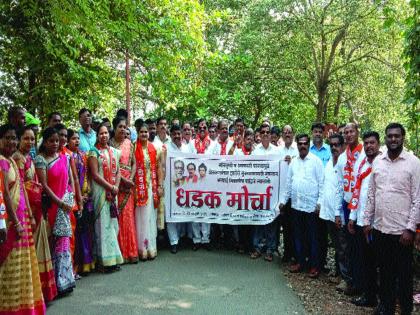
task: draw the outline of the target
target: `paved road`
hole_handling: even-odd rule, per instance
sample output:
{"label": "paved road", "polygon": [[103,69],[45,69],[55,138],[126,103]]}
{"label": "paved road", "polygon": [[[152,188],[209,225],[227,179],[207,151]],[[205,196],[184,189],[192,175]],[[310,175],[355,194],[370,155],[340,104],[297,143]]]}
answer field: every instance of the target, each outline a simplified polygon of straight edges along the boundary
{"label": "paved road", "polygon": [[196,252],[189,250],[180,251],[174,255],[165,250],[160,252],[156,260],[149,262],[142,262],[136,265],[124,265],[121,271],[111,274],[92,274],[77,282],[77,288],[70,296],[54,301],[48,308],[47,315],[59,314],[63,315],[102,314],[209,314],[213,315],[222,314],[305,314],[302,304],[297,297],[288,286],[276,259],[271,263],[267,263],[262,259],[252,260],[245,256],[233,252],[221,251],[208,252],[203,250]]}

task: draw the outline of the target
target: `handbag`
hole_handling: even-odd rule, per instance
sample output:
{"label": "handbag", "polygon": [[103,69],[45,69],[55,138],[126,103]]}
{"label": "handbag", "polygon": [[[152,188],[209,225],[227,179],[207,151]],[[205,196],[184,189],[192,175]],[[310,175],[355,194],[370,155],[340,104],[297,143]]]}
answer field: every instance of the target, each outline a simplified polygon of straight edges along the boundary
{"label": "handbag", "polygon": [[117,206],[116,205],[115,199],[111,200],[113,201],[110,201],[110,214],[111,218],[118,218],[119,215],[119,211]]}

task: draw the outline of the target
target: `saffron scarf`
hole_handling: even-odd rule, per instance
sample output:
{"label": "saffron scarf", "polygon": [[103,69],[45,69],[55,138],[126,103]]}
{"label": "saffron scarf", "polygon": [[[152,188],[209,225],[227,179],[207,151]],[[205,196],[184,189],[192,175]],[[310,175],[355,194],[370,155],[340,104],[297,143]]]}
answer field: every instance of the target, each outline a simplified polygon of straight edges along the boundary
{"label": "saffron scarf", "polygon": [[[99,152],[100,153],[99,158],[102,162],[103,176],[105,180],[113,186],[114,186],[116,182],[117,170],[117,162],[115,157],[114,157],[112,149],[108,146],[105,147],[107,148],[101,149],[97,144],[97,148]],[[109,202],[114,200],[114,196],[112,196],[111,192],[108,191],[106,194],[106,198]],[[109,157],[109,163],[105,153],[104,155],[105,149],[108,153]]]}
{"label": "saffron scarf", "polygon": [[358,169],[358,173],[357,177],[356,182],[352,196],[347,208],[353,211],[357,210],[358,205],[360,197],[360,191],[362,182],[371,172],[373,167],[369,166],[364,172],[360,173],[367,160],[366,156],[361,163]]}
{"label": "saffron scarf", "polygon": [[344,171],[344,191],[347,192],[353,192],[354,186],[354,180],[353,171],[354,165],[357,159],[363,148],[363,144],[358,144],[354,150],[350,152],[350,147],[347,147],[346,151],[347,159],[346,166],[345,164]]}
{"label": "saffron scarf", "polygon": [[[146,177],[145,159],[142,147],[140,140],[137,140],[135,152],[136,162],[136,206],[146,206],[148,199],[148,191]],[[151,167],[151,175],[153,199],[154,208],[157,208],[159,205],[159,197],[157,193],[157,152],[153,144],[148,141],[147,144],[147,149],[150,161]]]}
{"label": "saffron scarf", "polygon": [[219,139],[218,141],[221,147],[221,150],[220,155],[226,155],[226,151],[228,140],[227,138],[224,142],[221,142]]}
{"label": "saffron scarf", "polygon": [[202,141],[198,135],[194,140],[195,147],[197,152],[197,154],[204,154],[206,149],[207,149],[210,144],[210,140],[208,135],[206,132],[206,135],[204,139]]}
{"label": "saffron scarf", "polygon": [[246,155],[250,155],[252,151],[253,150],[247,151],[245,147],[246,146],[242,146],[242,150],[245,156]]}

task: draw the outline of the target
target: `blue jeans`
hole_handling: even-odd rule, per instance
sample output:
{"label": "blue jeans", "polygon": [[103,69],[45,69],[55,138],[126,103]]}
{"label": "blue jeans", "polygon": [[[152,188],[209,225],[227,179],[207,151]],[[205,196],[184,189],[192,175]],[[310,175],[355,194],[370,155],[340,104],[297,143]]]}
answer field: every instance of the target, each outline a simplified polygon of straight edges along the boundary
{"label": "blue jeans", "polygon": [[311,268],[315,268],[319,269],[319,248],[317,234],[317,215],[313,212],[314,213],[309,213],[293,209],[292,210],[292,218],[295,249],[297,261],[302,267],[306,265],[306,253],[309,253],[309,265]]}
{"label": "blue jeans", "polygon": [[276,250],[277,242],[277,236],[276,234],[277,230],[277,226],[278,220],[274,220],[274,221],[266,225],[261,225],[255,226],[253,234],[253,244],[254,250],[261,253],[264,246],[262,243],[262,239],[265,238],[267,243],[265,244],[267,248],[266,253],[271,254]]}

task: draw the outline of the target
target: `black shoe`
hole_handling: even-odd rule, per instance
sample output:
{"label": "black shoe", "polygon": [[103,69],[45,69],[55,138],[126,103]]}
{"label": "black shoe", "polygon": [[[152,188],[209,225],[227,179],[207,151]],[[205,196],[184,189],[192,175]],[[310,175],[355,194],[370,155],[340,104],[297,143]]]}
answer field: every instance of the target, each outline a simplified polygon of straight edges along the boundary
{"label": "black shoe", "polygon": [[210,243],[206,243],[201,246],[208,251],[211,251],[212,249],[212,247]]}
{"label": "black shoe", "polygon": [[351,300],[351,303],[357,306],[364,307],[373,307],[377,306],[377,301],[374,297],[370,299],[365,296],[361,296]]}
{"label": "black shoe", "polygon": [[379,303],[379,304],[374,311],[373,315],[391,315],[395,314],[395,310],[387,310],[385,306],[383,304]]}
{"label": "black shoe", "polygon": [[195,251],[196,251],[200,248],[200,244],[197,243],[196,245],[195,242],[192,246],[192,250]]}
{"label": "black shoe", "polygon": [[171,245],[170,251],[172,254],[176,254],[177,252],[177,245]]}

